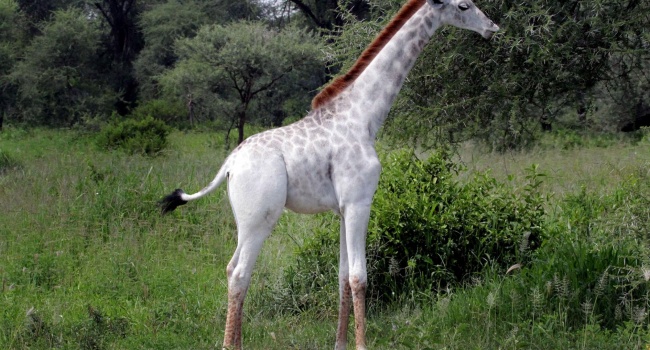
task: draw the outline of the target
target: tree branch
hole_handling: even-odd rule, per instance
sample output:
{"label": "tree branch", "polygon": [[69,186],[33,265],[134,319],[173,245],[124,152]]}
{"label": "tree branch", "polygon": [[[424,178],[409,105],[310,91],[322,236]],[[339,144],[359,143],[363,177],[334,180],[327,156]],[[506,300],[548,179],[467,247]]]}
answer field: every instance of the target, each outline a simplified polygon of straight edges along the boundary
{"label": "tree branch", "polygon": [[135,2],[137,0],[127,0],[126,2],[126,6],[123,5],[123,9],[125,10],[123,12],[126,16],[129,13],[132,8],[132,6]]}
{"label": "tree branch", "polygon": [[288,0],[293,3],[294,3],[302,13],[309,18],[319,27],[325,29],[330,29],[325,25],[318,19],[307,5],[300,0]]}
{"label": "tree branch", "polygon": [[243,100],[244,98],[243,90],[239,85],[236,78],[235,74],[234,74],[231,72],[227,72],[227,74],[230,78],[232,81],[234,85],[233,87],[238,93],[240,97],[240,100]]}
{"label": "tree branch", "polygon": [[107,21],[111,27],[112,29],[114,26],[114,24],[110,17],[101,6],[101,3],[98,2],[94,3],[94,4],[99,11],[100,11],[103,16]]}
{"label": "tree branch", "polygon": [[268,89],[276,82],[284,76],[284,75],[292,70],[292,68],[289,68],[288,70],[282,73],[278,76],[272,79],[268,84],[264,85],[251,93],[250,95],[251,97],[256,95],[258,93]]}

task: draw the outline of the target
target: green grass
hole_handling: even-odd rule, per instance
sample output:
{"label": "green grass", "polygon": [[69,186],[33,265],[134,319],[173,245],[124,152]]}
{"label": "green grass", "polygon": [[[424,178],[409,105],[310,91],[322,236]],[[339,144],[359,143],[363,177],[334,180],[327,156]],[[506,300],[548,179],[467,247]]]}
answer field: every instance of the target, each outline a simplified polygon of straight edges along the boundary
{"label": "green grass", "polygon": [[[156,158],[100,151],[90,136],[68,131],[6,129],[0,136],[0,156],[9,159],[0,174],[0,349],[219,349],[225,321],[226,296],[225,267],[235,247],[235,226],[223,187],[210,196],[164,217],[160,216],[155,201],[175,188],[197,191],[212,179],[225,155],[222,134],[172,132],[169,149]],[[638,308],[637,323],[631,311],[617,327],[605,328],[587,312],[582,323],[568,325],[565,321],[571,310],[557,294],[546,292],[546,282],[553,283],[553,271],[532,265],[510,275],[490,269],[472,285],[434,293],[412,292],[390,306],[371,305],[368,320],[368,344],[373,349],[646,349],[650,341],[646,318],[640,321],[641,307],[649,303],[640,296],[632,301]],[[625,197],[629,178],[650,179],[650,154],[647,142],[634,145],[622,142],[604,146],[501,155],[476,153],[476,149],[464,149],[459,153],[470,170],[490,168],[495,177],[519,186],[532,162],[548,175],[543,187],[558,208],[555,229],[564,233],[567,223],[574,225],[570,235],[548,245],[584,240],[582,227],[599,228],[600,238],[590,237],[586,242],[603,245],[609,235],[638,235],[639,245],[643,246],[647,211],[639,210],[639,197]],[[282,272],[292,261],[295,248],[308,238],[323,217],[284,214],[260,256],[246,303],[243,344],[250,349],[332,349],[335,331],[337,295],[331,295],[330,307],[296,313],[277,294],[282,292]],[[644,284],[642,270],[632,269],[628,273],[628,292]],[[590,255],[599,250],[592,247],[576,254]],[[353,334],[350,326],[349,337],[352,348]],[[573,194],[573,202],[564,199]]]}
{"label": "green grass", "polygon": [[[617,185],[627,180],[630,175],[634,175],[641,171],[647,171],[650,166],[650,153],[648,149],[650,145],[650,139],[637,143],[621,140],[613,141],[605,147],[592,146],[582,147],[576,146],[565,149],[562,144],[541,146],[528,151],[517,151],[502,153],[487,153],[483,151],[479,145],[472,143],[467,143],[461,146],[458,152],[458,159],[468,168],[469,172],[489,170],[491,175],[502,181],[512,178],[520,179],[524,177],[531,164],[537,164],[539,172],[544,173],[547,178],[543,185],[545,192],[561,196],[566,193],[572,193],[584,187],[597,192],[609,192]],[[549,135],[550,142],[556,142]]]}

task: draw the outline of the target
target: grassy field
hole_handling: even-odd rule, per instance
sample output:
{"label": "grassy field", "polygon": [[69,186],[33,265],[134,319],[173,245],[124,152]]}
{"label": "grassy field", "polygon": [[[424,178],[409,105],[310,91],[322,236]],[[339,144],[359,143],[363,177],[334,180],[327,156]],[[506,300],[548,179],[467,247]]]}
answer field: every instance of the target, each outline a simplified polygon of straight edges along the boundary
{"label": "grassy field", "polygon": [[[174,188],[197,191],[211,180],[226,154],[219,134],[174,132],[170,137],[170,148],[154,158],[98,150],[91,137],[70,131],[8,129],[0,135],[0,349],[213,349],[221,346],[226,306],[225,267],[235,247],[235,227],[224,190],[162,218],[155,202]],[[410,293],[390,305],[370,306],[368,325],[369,348],[381,349],[650,349],[647,314],[648,296],[642,296],[650,275],[643,266],[650,266],[649,254],[637,256],[635,265],[621,265],[616,273],[611,269],[612,293],[619,293],[627,305],[603,305],[597,290],[572,304],[570,295],[579,296],[580,279],[570,280],[559,272],[538,278],[548,280],[535,286],[528,283],[538,270],[532,265],[512,274],[489,268],[473,284],[444,291]],[[616,142],[601,147],[592,145],[541,149],[517,154],[486,154],[469,144],[458,152],[469,172],[459,174],[460,181],[472,171],[489,169],[495,178],[517,187],[524,183],[527,171],[534,162],[546,177],[541,190],[550,197],[549,231],[572,233],[567,241],[580,241],[582,224],[591,235],[586,248],[570,252],[576,256],[599,257],[625,235],[646,253],[649,210],[643,210],[650,179],[650,141],[636,143]],[[297,312],[278,294],[282,292],[282,270],[293,262],[294,252],[323,220],[335,220],[329,216],[304,216],[288,213],[283,216],[260,256],[247,300],[244,325],[244,346],[251,349],[332,349],[336,323],[336,295],[332,295],[325,309]],[[549,240],[546,251],[563,250],[557,234]],[[605,316],[620,317],[620,322],[606,323]],[[569,322],[571,318],[585,321]]]}

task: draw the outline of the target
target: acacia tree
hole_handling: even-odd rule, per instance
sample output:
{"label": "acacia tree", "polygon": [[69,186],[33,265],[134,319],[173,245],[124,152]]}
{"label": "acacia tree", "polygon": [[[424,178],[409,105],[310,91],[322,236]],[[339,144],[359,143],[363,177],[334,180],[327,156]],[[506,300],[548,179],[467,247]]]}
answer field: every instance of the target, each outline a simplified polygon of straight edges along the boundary
{"label": "acacia tree", "polygon": [[[320,52],[316,39],[302,31],[290,28],[280,31],[273,30],[260,23],[243,21],[224,26],[210,25],[203,26],[194,38],[181,39],[176,42],[175,51],[180,59],[175,68],[161,76],[160,80],[164,90],[167,94],[181,100],[191,99],[193,111],[197,117],[221,120],[238,129],[238,144],[243,141],[245,124],[254,116],[270,115],[270,110],[263,110],[262,106],[269,106],[266,102],[282,95],[283,101],[291,97],[291,93],[279,88],[282,84],[300,81],[309,81],[309,73],[317,65]],[[297,89],[292,92],[306,96],[305,90]],[[281,105],[282,101],[276,100],[277,105]]]}
{"label": "acacia tree", "polygon": [[34,38],[25,49],[24,59],[16,64],[8,76],[9,82],[17,88],[17,101],[13,102],[18,108],[18,117],[24,122],[43,124],[68,126],[77,122],[84,116],[110,112],[110,105],[116,99],[105,82],[105,77],[98,73],[97,54],[100,44],[100,31],[96,22],[80,9],[73,9],[55,11],[52,21],[41,28],[42,34]]}
{"label": "acacia tree", "polygon": [[[444,27],[432,38],[411,73],[388,121],[386,130],[397,136],[407,136],[414,142],[427,143],[436,133],[439,141],[458,140],[477,136],[498,149],[518,147],[532,139],[541,119],[549,124],[559,111],[570,109],[577,123],[585,123],[587,102],[585,97],[601,83],[639,76],[650,56],[647,28],[650,24],[650,2],[635,0],[573,0],[561,1],[545,0],[523,3],[512,0],[497,0],[478,4],[482,10],[497,22],[502,29],[488,42],[476,34]],[[329,47],[333,52],[331,56],[346,58],[344,64],[356,58],[359,52],[381,28],[385,17],[378,12],[372,21],[356,21],[350,15],[342,35]],[[390,7],[395,11],[399,5],[390,0],[379,0],[380,7]],[[620,68],[620,60],[637,63]]]}
{"label": "acacia tree", "polygon": [[140,15],[138,24],[141,29],[145,45],[134,63],[135,71],[140,91],[139,100],[144,101],[158,98],[160,94],[157,77],[175,64],[178,58],[174,51],[174,41],[180,38],[193,37],[201,26],[208,24],[224,24],[234,21],[254,18],[259,15],[259,10],[256,5],[250,1],[230,0],[217,2],[205,0],[191,0],[187,1],[169,0],[169,1],[152,6]]}
{"label": "acacia tree", "polygon": [[497,18],[502,30],[492,41],[486,42],[480,38],[449,29],[442,40],[434,40],[415,69],[415,82],[409,86],[406,96],[436,119],[438,125],[447,125],[454,135],[459,136],[463,130],[465,135],[478,136],[498,149],[519,147],[532,139],[540,119],[548,125],[559,111],[568,109],[582,127],[586,127],[586,96],[598,83],[619,78],[612,61],[615,56],[628,55],[650,58],[642,34],[649,23],[650,5],[647,1],[627,0],[555,1],[547,0],[531,2],[523,6],[513,0],[501,0],[482,4],[493,19]]}
{"label": "acacia tree", "polygon": [[188,37],[193,36],[200,26],[208,22],[208,18],[197,2],[191,1],[184,3],[170,1],[153,7],[143,13],[139,21],[146,44],[134,63],[135,70],[140,90],[140,99],[147,100],[159,97],[159,89],[156,77],[172,66],[178,59],[173,50],[174,41],[180,37]]}

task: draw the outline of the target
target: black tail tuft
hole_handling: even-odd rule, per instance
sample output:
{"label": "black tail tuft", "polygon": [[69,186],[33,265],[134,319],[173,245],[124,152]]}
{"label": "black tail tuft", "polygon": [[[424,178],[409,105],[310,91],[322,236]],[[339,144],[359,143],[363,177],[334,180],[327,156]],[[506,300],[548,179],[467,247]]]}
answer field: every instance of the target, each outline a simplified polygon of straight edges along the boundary
{"label": "black tail tuft", "polygon": [[184,194],[184,191],[180,189],[176,189],[174,192],[160,200],[158,204],[161,209],[163,215],[173,211],[179,206],[186,204],[188,202],[181,199],[181,195]]}

